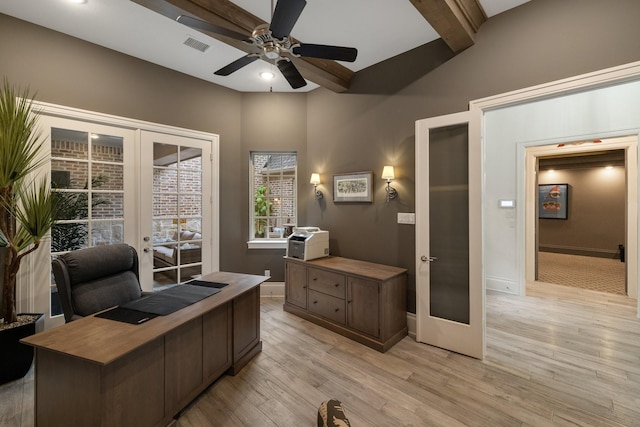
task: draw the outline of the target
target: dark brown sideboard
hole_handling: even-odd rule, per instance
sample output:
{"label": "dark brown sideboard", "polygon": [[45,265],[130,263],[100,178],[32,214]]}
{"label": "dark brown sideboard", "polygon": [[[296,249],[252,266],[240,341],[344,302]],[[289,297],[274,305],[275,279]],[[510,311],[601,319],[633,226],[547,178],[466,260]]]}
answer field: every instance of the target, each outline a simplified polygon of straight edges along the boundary
{"label": "dark brown sideboard", "polygon": [[407,335],[406,289],[407,285],[407,270],[395,267],[339,257],[326,257],[308,261],[285,257],[285,297],[284,310],[294,314],[361,343],[382,352],[386,351]]}
{"label": "dark brown sideboard", "polygon": [[37,427],[50,426],[103,426],[160,427],[172,423],[173,417],[225,372],[235,374],[263,348],[260,336],[259,286],[267,277],[234,273],[216,272],[204,276],[203,280],[228,283],[220,292],[166,316],[159,316],[143,324],[135,325],[90,316],[32,336],[22,341],[36,348],[35,385],[35,423]]}

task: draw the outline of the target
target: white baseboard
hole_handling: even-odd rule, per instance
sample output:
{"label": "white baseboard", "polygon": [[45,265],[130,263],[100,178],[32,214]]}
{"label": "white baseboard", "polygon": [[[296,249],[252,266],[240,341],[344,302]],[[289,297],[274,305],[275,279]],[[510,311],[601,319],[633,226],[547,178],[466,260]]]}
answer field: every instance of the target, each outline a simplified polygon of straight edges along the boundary
{"label": "white baseboard", "polygon": [[413,338],[415,339],[416,335],[416,314],[408,312],[407,313],[407,317],[408,335]]}
{"label": "white baseboard", "polygon": [[517,283],[514,281],[491,277],[486,277],[486,289],[489,290],[497,291],[505,293],[513,294],[517,294],[518,290]]}
{"label": "white baseboard", "polygon": [[263,282],[260,286],[260,293],[261,297],[269,297],[274,298],[272,297],[284,298],[285,294],[285,286],[284,282]]}

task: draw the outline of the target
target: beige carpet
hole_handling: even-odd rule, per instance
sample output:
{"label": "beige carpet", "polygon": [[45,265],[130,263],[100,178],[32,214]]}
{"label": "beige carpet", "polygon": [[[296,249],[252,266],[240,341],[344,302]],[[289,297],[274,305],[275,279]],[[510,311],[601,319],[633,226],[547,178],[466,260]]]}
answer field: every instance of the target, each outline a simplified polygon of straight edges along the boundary
{"label": "beige carpet", "polygon": [[539,252],[538,267],[538,280],[544,282],[622,295],[626,295],[625,286],[625,270],[626,264],[621,262],[617,259],[611,259],[543,252]]}

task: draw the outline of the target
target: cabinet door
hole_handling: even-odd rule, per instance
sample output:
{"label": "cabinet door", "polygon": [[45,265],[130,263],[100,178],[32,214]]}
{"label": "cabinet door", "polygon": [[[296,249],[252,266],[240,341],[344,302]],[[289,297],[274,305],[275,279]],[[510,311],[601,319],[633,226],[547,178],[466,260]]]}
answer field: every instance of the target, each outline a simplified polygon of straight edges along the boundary
{"label": "cabinet door", "polygon": [[165,416],[173,416],[194,398],[194,391],[200,387],[203,381],[202,338],[202,318],[198,317],[174,329],[165,335]]}
{"label": "cabinet door", "polygon": [[256,287],[233,299],[233,359],[234,365],[248,353],[252,351],[255,346],[259,344],[260,340],[260,288]]}
{"label": "cabinet door", "polygon": [[205,382],[210,382],[214,380],[224,373],[232,364],[232,347],[233,343],[232,334],[232,303],[228,303],[202,316],[203,318],[203,373]]}
{"label": "cabinet door", "polygon": [[305,266],[292,262],[288,262],[285,264],[286,274],[285,278],[286,296],[286,302],[307,310],[307,270]]}
{"label": "cabinet door", "polygon": [[379,320],[379,282],[360,278],[348,277],[347,294],[347,326],[351,328],[375,337],[379,337],[380,333]]}

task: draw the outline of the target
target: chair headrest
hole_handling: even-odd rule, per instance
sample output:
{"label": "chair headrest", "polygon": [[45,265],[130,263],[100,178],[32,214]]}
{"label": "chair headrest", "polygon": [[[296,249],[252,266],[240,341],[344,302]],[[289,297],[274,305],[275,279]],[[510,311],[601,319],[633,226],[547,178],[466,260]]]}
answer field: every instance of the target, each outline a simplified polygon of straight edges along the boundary
{"label": "chair headrest", "polygon": [[69,272],[71,285],[82,283],[132,269],[137,255],[134,249],[130,246],[126,244],[111,244],[82,249],[74,251],[64,254],[59,257],[66,265]]}

